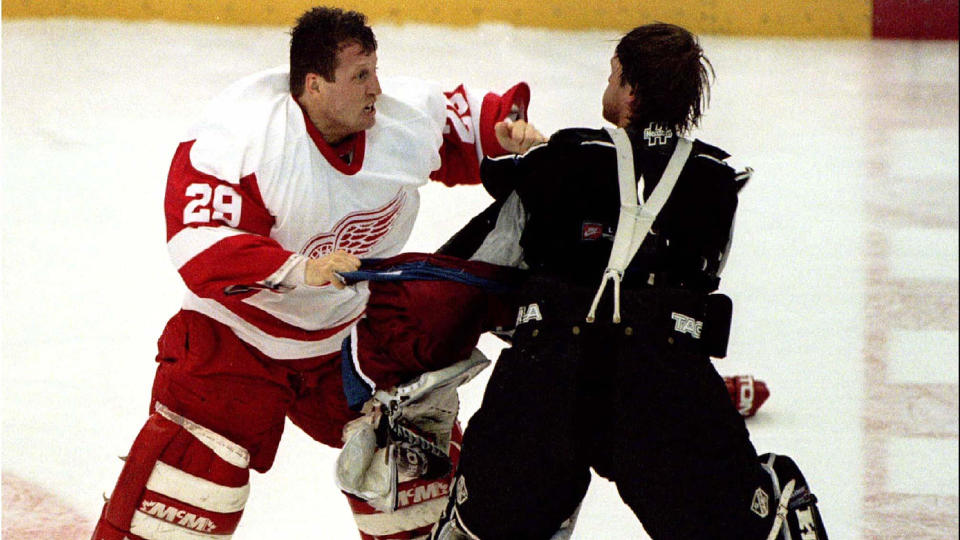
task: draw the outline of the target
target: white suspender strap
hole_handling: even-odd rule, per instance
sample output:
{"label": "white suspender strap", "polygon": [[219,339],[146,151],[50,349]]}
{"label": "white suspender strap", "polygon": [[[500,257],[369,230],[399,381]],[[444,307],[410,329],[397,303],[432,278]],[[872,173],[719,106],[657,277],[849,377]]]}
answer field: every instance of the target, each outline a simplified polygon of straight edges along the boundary
{"label": "white suspender strap", "polygon": [[662,176],[647,201],[642,201],[644,181],[642,175],[638,181],[635,173],[632,147],[627,133],[621,128],[606,128],[615,144],[618,164],[618,175],[621,205],[617,228],[609,260],[599,288],[586,318],[587,322],[594,322],[595,313],[608,281],[614,281],[614,307],[613,322],[620,323],[620,284],[624,272],[648,234],[656,218],[668,199],[692,150],[692,142],[688,139],[678,137],[677,144]]}

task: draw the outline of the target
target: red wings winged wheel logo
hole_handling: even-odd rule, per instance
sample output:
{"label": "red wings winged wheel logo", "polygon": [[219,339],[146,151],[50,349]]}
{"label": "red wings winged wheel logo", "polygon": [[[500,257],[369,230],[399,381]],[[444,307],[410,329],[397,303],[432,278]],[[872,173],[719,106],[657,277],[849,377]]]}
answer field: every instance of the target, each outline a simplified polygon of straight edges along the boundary
{"label": "red wings winged wheel logo", "polygon": [[309,241],[301,253],[311,258],[317,258],[328,254],[340,249],[359,256],[368,253],[390,230],[404,205],[407,195],[402,189],[397,195],[383,207],[373,210],[349,214],[343,218],[336,224],[331,232],[320,234]]}

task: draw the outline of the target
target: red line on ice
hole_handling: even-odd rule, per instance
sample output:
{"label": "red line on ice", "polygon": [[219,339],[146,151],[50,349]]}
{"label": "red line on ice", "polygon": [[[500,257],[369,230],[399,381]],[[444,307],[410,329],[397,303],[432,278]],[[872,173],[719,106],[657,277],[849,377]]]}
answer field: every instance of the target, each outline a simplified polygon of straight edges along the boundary
{"label": "red line on ice", "polygon": [[35,483],[4,471],[2,475],[2,539],[7,540],[29,540],[46,539],[71,540],[88,539],[92,532],[93,524],[56,494]]}

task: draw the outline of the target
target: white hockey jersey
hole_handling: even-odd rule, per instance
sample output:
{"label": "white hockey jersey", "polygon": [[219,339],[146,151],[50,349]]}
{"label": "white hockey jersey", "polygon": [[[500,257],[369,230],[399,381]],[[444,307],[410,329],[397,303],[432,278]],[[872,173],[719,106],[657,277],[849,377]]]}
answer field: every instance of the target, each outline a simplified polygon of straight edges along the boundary
{"label": "white hockey jersey", "polygon": [[[239,337],[274,359],[299,359],[334,353],[364,310],[369,293],[364,284],[339,290],[331,286],[308,286],[288,274],[308,257],[315,258],[341,248],[360,257],[387,257],[399,253],[412,231],[419,204],[418,188],[433,178],[449,185],[479,182],[478,163],[483,154],[495,155],[503,151],[492,137],[492,124],[507,116],[524,116],[530,89],[522,82],[500,96],[492,93],[473,94],[461,86],[446,94],[435,84],[410,79],[382,80],[375,126],[354,136],[343,149],[328,146],[289,91],[287,69],[275,69],[244,78],[215,99],[175,152],[168,178],[165,205],[169,256],[189,289],[182,308],[198,311],[232,328]],[[350,151],[349,161],[338,155],[338,151]]]}

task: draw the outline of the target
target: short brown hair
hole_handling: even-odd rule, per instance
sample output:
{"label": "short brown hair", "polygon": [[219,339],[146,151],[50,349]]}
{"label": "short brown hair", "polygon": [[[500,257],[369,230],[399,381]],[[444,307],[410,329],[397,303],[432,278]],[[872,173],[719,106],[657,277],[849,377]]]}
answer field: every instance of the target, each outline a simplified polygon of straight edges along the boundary
{"label": "short brown hair", "polygon": [[682,133],[697,125],[709,99],[710,83],[709,78],[713,73],[713,69],[695,36],[684,28],[666,23],[655,23],[637,27],[625,35],[616,46],[615,54],[622,66],[621,84],[629,84],[636,96],[629,124],[639,127],[654,122],[671,129],[676,133]]}
{"label": "short brown hair", "polygon": [[338,8],[316,7],[301,15],[291,32],[290,55],[290,90],[293,95],[299,97],[304,89],[305,76],[309,73],[315,73],[332,83],[337,65],[337,54],[344,46],[355,43],[360,45],[365,54],[370,54],[376,50],[377,44],[373,31],[366,23],[366,16],[356,11],[344,11]]}

